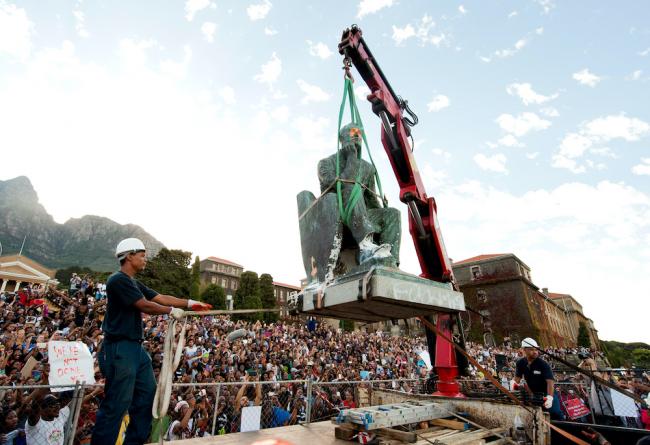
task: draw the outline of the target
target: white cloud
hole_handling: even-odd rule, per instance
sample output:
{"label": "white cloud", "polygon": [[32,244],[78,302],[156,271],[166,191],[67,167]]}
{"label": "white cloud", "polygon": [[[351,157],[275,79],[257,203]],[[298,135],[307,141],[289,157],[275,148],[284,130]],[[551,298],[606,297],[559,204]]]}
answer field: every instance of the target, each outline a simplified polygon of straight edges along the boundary
{"label": "white cloud", "polygon": [[637,53],[639,55],[643,57],[648,56],[646,55],[650,54],[650,47],[649,47],[644,50]]}
{"label": "white cloud", "polygon": [[[551,291],[572,294],[584,307],[585,314],[593,319],[602,339],[618,339],[622,341],[648,341],[647,326],[647,310],[629,311],[629,307],[638,307],[638,289],[647,287],[650,267],[650,197],[648,193],[625,184],[605,181],[593,185],[576,182],[566,183],[550,189],[536,189],[513,192],[483,183],[474,181],[455,184],[448,184],[436,194],[442,230],[450,257],[459,260],[484,253],[501,252],[513,252],[531,267],[534,281],[539,287],[549,287]],[[617,295],[616,305],[611,304],[611,295]],[[603,212],[601,203],[607,203],[607,211]]]}
{"label": "white cloud", "polygon": [[75,19],[75,29],[80,37],[85,38],[89,37],[90,35],[85,25],[85,14],[80,10],[74,10],[73,15]]}
{"label": "white cloud", "polygon": [[636,118],[629,118],[623,114],[601,117],[581,124],[578,131],[569,133],[564,137],[557,152],[552,155],[552,166],[558,168],[564,168],[576,173],[582,173],[586,171],[586,167],[593,167],[598,165],[588,158],[583,165],[578,162],[588,151],[592,154],[613,158],[617,156],[609,147],[595,147],[595,145],[608,142],[615,139],[622,139],[629,142],[636,141],[650,133],[650,125],[646,122]]}
{"label": "white cloud", "polygon": [[555,6],[554,2],[551,0],[536,0],[536,4],[537,2],[542,8],[543,14],[548,14]]}
{"label": "white cloud", "polygon": [[278,32],[276,29],[275,29],[271,27],[265,27],[264,30],[264,34],[268,36],[273,36],[279,33]]}
{"label": "white cloud", "polygon": [[207,42],[212,43],[214,42],[214,36],[216,29],[216,24],[212,22],[204,22],[201,27],[201,31],[203,35]]}
{"label": "white cloud", "polygon": [[632,167],[632,172],[636,175],[650,175],[650,158],[642,158],[640,163]]}
{"label": "white cloud", "polygon": [[531,160],[535,159],[539,156],[539,152],[530,152],[532,153],[527,153],[525,154],[526,158]]}
{"label": "white cloud", "polygon": [[494,51],[491,55],[487,56],[479,56],[481,61],[488,63],[492,61],[494,57],[502,59],[511,57],[515,55],[527,46],[531,41],[536,36],[543,34],[544,28],[540,27],[532,31],[527,33],[524,37],[519,39],[514,43],[512,47],[502,49]]}
{"label": "white cloud", "polygon": [[7,54],[18,59],[25,60],[29,57],[32,49],[31,37],[34,32],[34,25],[29,19],[24,9],[19,8],[12,4],[8,4],[0,0],[0,54]]}
{"label": "white cloud", "polygon": [[521,137],[532,131],[540,131],[550,127],[551,123],[549,120],[542,119],[534,113],[530,112],[524,112],[517,116],[515,116],[508,114],[502,114],[495,120],[503,130],[514,135],[514,136]]}
{"label": "white cloud", "polygon": [[[451,158],[451,153],[443,149],[439,148],[434,148],[430,151],[436,156],[439,156],[444,158],[447,160]],[[421,145],[421,144],[422,143],[418,144]]]}
{"label": "white cloud", "polygon": [[540,113],[548,117],[557,117],[560,115],[558,110],[556,108],[549,106],[540,109]]}
{"label": "white cloud", "polygon": [[518,14],[519,13],[515,10],[514,10],[508,14],[507,18],[509,19],[517,16]]}
{"label": "white cloud", "polygon": [[409,23],[402,27],[392,26],[393,31],[392,38],[395,42],[397,46],[412,38],[416,38],[421,46],[429,44],[439,47],[443,43],[447,41],[447,37],[445,33],[433,34],[432,30],[436,25],[431,16],[426,14],[414,25]]}
{"label": "white cloud", "polygon": [[632,80],[632,81],[641,79],[642,74],[642,70],[635,70],[627,76],[624,78],[627,80]]}
{"label": "white cloud", "polygon": [[381,10],[388,7],[392,6],[394,4],[394,0],[361,0],[358,6],[357,18],[361,19],[362,18],[367,15],[376,13]]}
{"label": "white cloud", "polygon": [[491,156],[487,156],[481,153],[477,153],[473,158],[474,162],[483,170],[487,171],[491,171],[499,173],[509,173],[505,165],[507,160],[506,155],[499,153]]}
{"label": "white cloud", "polygon": [[232,87],[228,86],[226,86],[219,89],[218,93],[220,97],[221,97],[225,104],[230,105],[232,105],[236,103],[236,96],[235,91]]}
{"label": "white cloud", "polygon": [[315,43],[310,40],[306,40],[309,47],[309,54],[315,57],[318,57],[324,60],[332,56],[333,53],[325,43],[319,42]]}
{"label": "white cloud", "polygon": [[185,16],[188,21],[192,21],[196,13],[206,8],[211,5],[210,0],[186,0],[185,5],[185,11],[186,15]]}
{"label": "white cloud", "polygon": [[394,25],[392,27],[393,31],[392,38],[398,46],[405,41],[415,36],[415,28],[411,24],[407,24],[402,29]]}
{"label": "white cloud", "polygon": [[530,83],[512,83],[507,86],[506,90],[509,95],[517,96],[523,101],[524,105],[537,104],[542,104],[558,97],[558,94],[556,93],[550,96],[545,96],[534,91]]}
{"label": "white cloud", "polygon": [[437,112],[441,110],[450,106],[450,101],[447,96],[440,94],[436,94],[432,99],[427,105],[428,111],[431,112]]}
{"label": "white cloud", "polygon": [[572,77],[582,85],[586,85],[593,88],[603,79],[593,73],[592,73],[586,68],[573,74]]}
{"label": "white cloud", "polygon": [[461,14],[466,14],[468,12],[466,8],[465,8],[463,4],[459,5],[458,9]]}
{"label": "white cloud", "polygon": [[189,66],[192,56],[192,51],[190,45],[183,45],[183,58],[180,62],[172,59],[163,60],[160,64],[161,71],[165,73],[178,79],[182,79],[186,77]]}
{"label": "white cloud", "polygon": [[511,134],[508,134],[501,138],[497,141],[499,145],[509,147],[522,147],[526,145],[520,142]]}
{"label": "white cloud", "polygon": [[268,0],[262,0],[262,3],[249,5],[246,10],[248,16],[251,21],[255,21],[264,19],[270,11],[272,7],[272,3]]}
{"label": "white cloud", "polygon": [[260,83],[267,84],[270,88],[276,82],[280,75],[282,71],[282,63],[280,59],[274,51],[269,61],[261,66],[261,72],[254,76],[254,80],[258,81]]}
{"label": "white cloud", "polygon": [[290,116],[290,112],[288,106],[284,105],[283,105],[274,109],[271,113],[271,117],[279,122],[285,123],[288,122]]}
{"label": "white cloud", "polygon": [[330,100],[330,94],[327,93],[319,87],[315,85],[312,85],[301,79],[297,79],[297,83],[300,89],[304,94],[301,100],[301,104],[307,104],[311,102],[324,102]]}
{"label": "white cloud", "polygon": [[371,92],[369,88],[366,84],[361,84],[361,85],[354,87],[354,92],[356,97],[358,101],[367,101],[367,97]]}
{"label": "white cloud", "polygon": [[612,139],[620,138],[629,141],[636,141],[650,132],[650,124],[637,118],[629,118],[622,114],[620,115],[611,115],[604,117],[598,118],[588,122],[582,126],[582,132],[589,137],[596,141],[602,141],[606,142]]}

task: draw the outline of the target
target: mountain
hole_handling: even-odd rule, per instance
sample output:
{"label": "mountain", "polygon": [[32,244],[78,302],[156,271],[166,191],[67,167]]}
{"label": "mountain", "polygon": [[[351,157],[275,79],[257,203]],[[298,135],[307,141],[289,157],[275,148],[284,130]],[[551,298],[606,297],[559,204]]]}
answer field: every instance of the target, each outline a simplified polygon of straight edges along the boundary
{"label": "mountain", "polygon": [[139,226],[131,224],[121,225],[105,217],[88,215],[80,218],[73,218],[62,224],[56,223],[39,202],[37,194],[28,178],[22,176],[6,181],[0,181],[0,241],[4,255],[17,253],[20,249],[24,236],[28,235],[23,254],[47,267],[56,269],[71,266],[86,266],[98,271],[111,271],[116,269],[117,265],[114,255],[115,246],[123,238],[136,237],[142,240],[149,250],[155,255],[164,245]]}

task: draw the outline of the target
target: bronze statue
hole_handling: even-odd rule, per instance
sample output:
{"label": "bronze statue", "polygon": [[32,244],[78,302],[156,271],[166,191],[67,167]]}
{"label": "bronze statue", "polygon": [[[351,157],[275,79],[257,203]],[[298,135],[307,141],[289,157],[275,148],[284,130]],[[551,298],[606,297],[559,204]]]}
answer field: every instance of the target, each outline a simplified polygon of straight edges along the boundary
{"label": "bronze statue", "polygon": [[[394,267],[398,267],[401,232],[400,212],[395,208],[383,207],[375,189],[375,167],[361,158],[362,130],[357,124],[348,124],[340,130],[339,137],[341,147],[340,152],[323,159],[318,164],[318,175],[320,183],[321,195],[317,200],[310,191],[303,191],[298,196],[303,263],[310,283],[329,283],[337,276],[377,264]],[[344,210],[342,216],[336,189],[340,188]],[[337,179],[337,161],[339,165],[339,175]]]}

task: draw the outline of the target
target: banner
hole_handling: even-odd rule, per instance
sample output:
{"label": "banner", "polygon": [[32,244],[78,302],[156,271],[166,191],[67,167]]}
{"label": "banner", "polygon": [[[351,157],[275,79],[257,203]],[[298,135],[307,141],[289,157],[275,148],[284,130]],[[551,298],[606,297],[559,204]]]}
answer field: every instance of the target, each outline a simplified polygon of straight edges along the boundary
{"label": "banner", "polygon": [[[95,384],[94,373],[94,365],[92,356],[87,346],[82,342],[50,341],[48,344],[48,358],[50,366],[49,381],[49,385],[57,385],[81,383],[91,384]],[[59,392],[68,390],[73,388],[52,388],[52,392]]]}

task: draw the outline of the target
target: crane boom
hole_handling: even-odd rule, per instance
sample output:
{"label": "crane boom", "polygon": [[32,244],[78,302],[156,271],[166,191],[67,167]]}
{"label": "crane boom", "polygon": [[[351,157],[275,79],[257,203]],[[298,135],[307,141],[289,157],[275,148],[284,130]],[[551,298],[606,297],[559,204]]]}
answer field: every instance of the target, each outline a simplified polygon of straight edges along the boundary
{"label": "crane boom", "polygon": [[[422,272],[421,277],[440,282],[450,282],[456,291],[451,263],[447,254],[437,217],[437,206],[434,198],[427,196],[409,141],[411,134],[411,127],[417,124],[417,116],[408,108],[408,103],[395,93],[362,36],[362,31],[354,25],[344,31],[338,47],[339,51],[344,57],[344,68],[348,77],[352,77],[349,69],[354,66],[370,89],[370,94],[366,97],[372,105],[372,110],[382,120],[381,140],[394,172],[400,188],[399,200],[408,205],[409,230],[413,240]],[[439,378],[437,395],[457,397],[461,396],[456,378],[458,374],[458,362],[464,370],[466,359],[461,355],[457,355],[452,344],[441,336],[436,336],[430,329],[425,329],[430,356]],[[456,323],[459,343],[464,347],[464,338],[458,314],[437,314],[437,327],[447,338],[451,338]],[[409,117],[404,116],[405,110]]]}
{"label": "crane boom", "polygon": [[[400,200],[409,206],[409,230],[414,242],[423,277],[441,282],[449,282],[453,280],[453,274],[440,229],[437,216],[437,206],[434,198],[427,195],[409,143],[410,127],[417,123],[417,118],[410,110],[407,103],[395,93],[373,55],[363,39],[361,30],[356,25],[344,31],[338,47],[347,67],[354,65],[368,86],[371,92],[368,98],[372,105],[372,111],[380,117],[382,124],[381,139],[400,187]],[[411,119],[403,115],[405,110],[411,115]]]}

